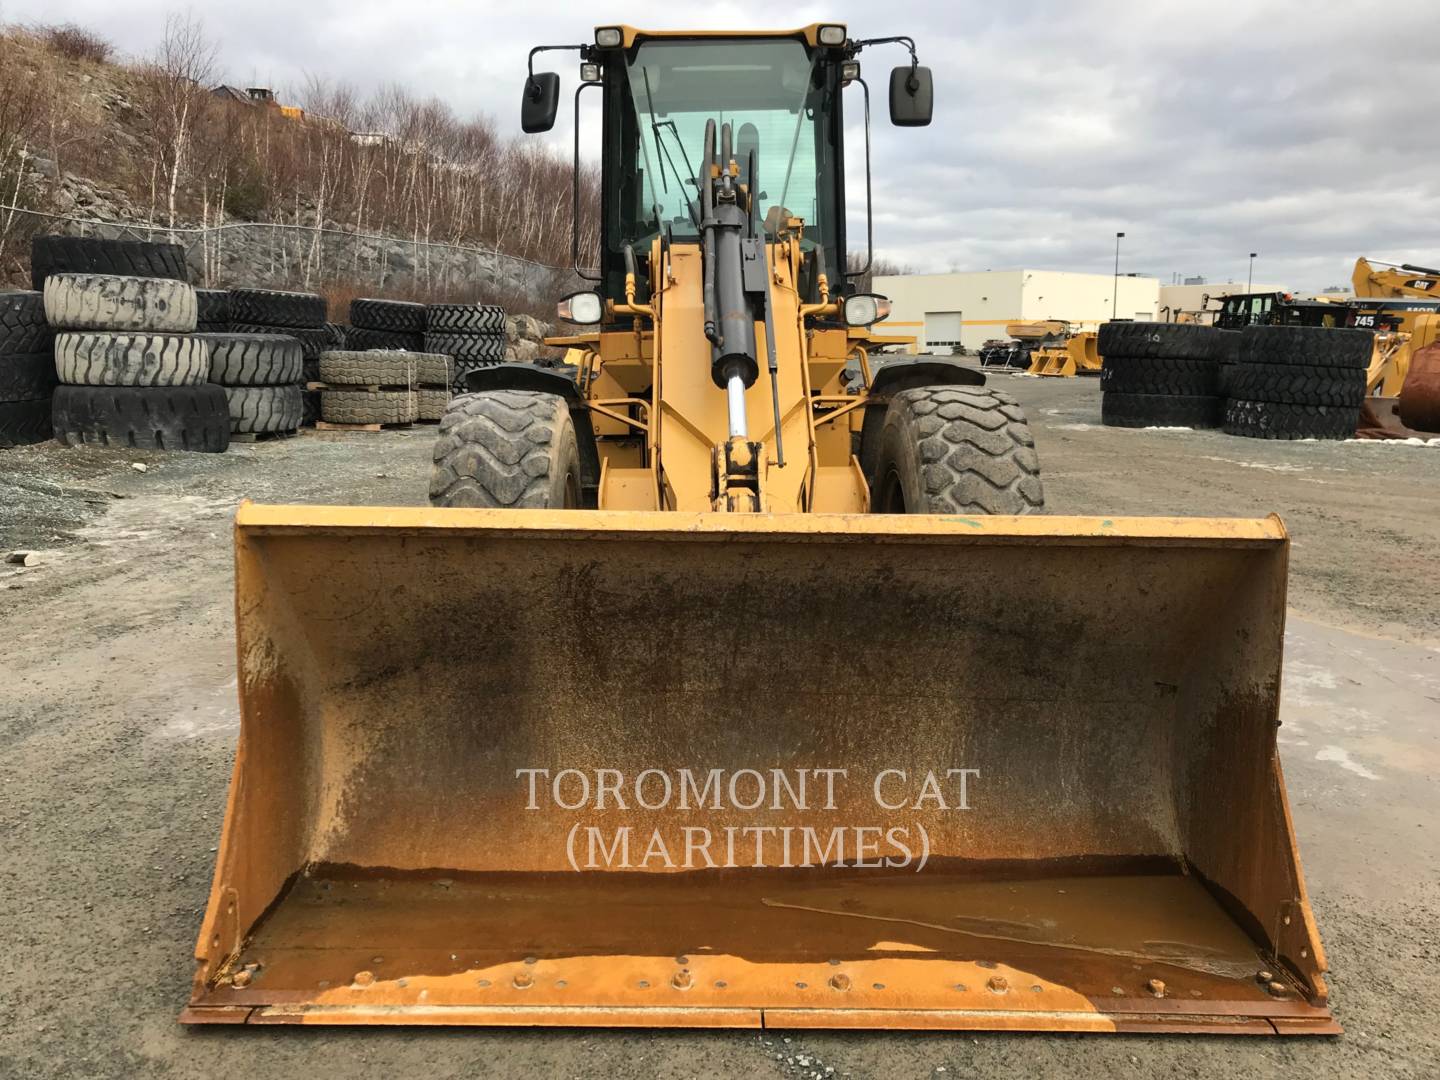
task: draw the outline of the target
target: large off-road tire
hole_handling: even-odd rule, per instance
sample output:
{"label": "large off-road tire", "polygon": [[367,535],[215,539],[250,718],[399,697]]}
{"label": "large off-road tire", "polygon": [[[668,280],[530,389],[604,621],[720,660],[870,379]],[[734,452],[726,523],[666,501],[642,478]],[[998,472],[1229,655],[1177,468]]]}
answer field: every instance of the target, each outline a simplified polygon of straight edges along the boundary
{"label": "large off-road tire", "polygon": [[358,298],[351,301],[349,310],[350,322],[356,328],[417,334],[422,334],[426,327],[426,307],[422,304],[410,302],[387,300]]}
{"label": "large off-road tire", "polygon": [[465,334],[446,332],[427,332],[424,337],[425,343],[424,351],[451,356],[457,363],[468,362],[473,366],[481,364],[498,363],[504,361],[507,341],[503,334]]}
{"label": "large off-road tire", "polygon": [[1108,393],[1198,396],[1215,396],[1219,394],[1219,365],[1213,361],[1168,357],[1146,358],[1115,356],[1104,358],[1101,373],[1101,388]]}
{"label": "large off-road tire", "polygon": [[581,466],[576,431],[566,402],[560,395],[524,390],[496,390],[467,394],[452,399],[442,418],[434,451],[430,487],[430,502],[439,507],[490,507],[542,509],[580,508],[581,504]]}
{"label": "large off-road tire", "polygon": [[1358,410],[1366,389],[1366,370],[1358,367],[1329,367],[1295,364],[1256,364],[1234,364],[1227,373],[1226,386],[1227,395],[1237,399],[1286,403],[1353,407]]}
{"label": "large off-road tire", "polygon": [[1188,359],[1218,359],[1217,351],[1224,347],[1215,328],[1194,324],[1110,321],[1100,325],[1097,347],[1100,357],[1134,357],[1145,358],[1168,357]]}
{"label": "large off-road tire", "polygon": [[1039,461],[1023,410],[1011,395],[975,386],[931,386],[897,392],[888,407],[880,433],[874,474],[869,478],[873,513],[967,514],[1023,514],[1041,511],[1044,504]]}
{"label": "large off-road tire", "polygon": [[189,280],[184,248],[177,244],[48,235],[32,237],[31,246],[31,267],[32,287],[39,291],[48,277],[60,273],[88,273],[181,280]]}
{"label": "large off-road tire", "polygon": [[493,305],[433,304],[427,307],[425,330],[432,332],[446,332],[466,334],[486,334],[506,336],[506,316],[503,308]]}
{"label": "large off-road tire", "polygon": [[1139,428],[1162,427],[1183,427],[1206,429],[1217,427],[1221,421],[1224,399],[1216,396],[1105,393],[1102,398],[1102,423],[1108,426]]}
{"label": "large off-road tire", "polygon": [[42,442],[50,439],[52,434],[51,413],[52,406],[49,398],[34,400],[6,402],[0,400],[0,449]]}
{"label": "large off-road tire", "polygon": [[417,419],[418,404],[415,392],[407,390],[382,390],[346,389],[342,390],[326,390],[321,393],[321,418],[328,423],[359,424],[398,424],[411,423]]}
{"label": "large off-road tire", "polygon": [[1241,332],[1239,359],[1240,364],[1281,364],[1331,368],[1367,368],[1373,354],[1374,336],[1371,330],[1339,328],[1291,326],[1252,326]]}
{"label": "large off-road tire", "polygon": [[335,385],[362,385],[412,387],[418,383],[416,354],[402,351],[326,351],[319,357],[318,372],[320,381]]}
{"label": "large off-road tire", "polygon": [[0,402],[19,402],[49,399],[57,382],[56,366],[53,354],[49,351],[29,353],[0,353]]}
{"label": "large off-road tire", "polygon": [[44,311],[47,322],[55,329],[81,330],[191,332],[196,328],[197,316],[195,289],[185,282],[166,279],[93,274],[54,274],[46,280],[44,288]]}
{"label": "large off-road tire", "polygon": [[44,351],[50,347],[54,332],[45,318],[43,294],[39,292],[18,291],[0,294],[0,353],[32,353]]}
{"label": "large off-road tire", "polygon": [[302,346],[298,340],[289,336],[254,334],[219,334],[215,335],[196,335],[195,340],[199,341],[209,349],[209,381],[226,386],[277,386],[297,383],[302,379],[304,363]]}
{"label": "large off-road tire", "polygon": [[420,351],[424,349],[425,335],[421,332],[406,332],[352,326],[345,328],[343,345],[337,347],[355,351],[381,350]]}
{"label": "large off-road tire", "polygon": [[1346,406],[1313,405],[1232,399],[1226,403],[1224,415],[1224,430],[1227,434],[1255,438],[1286,440],[1311,439],[1341,440],[1354,436],[1359,423],[1360,405]]}
{"label": "large off-road tire", "polygon": [[224,388],[209,384],[197,386],[157,388],[60,386],[55,391],[52,414],[56,438],[64,445],[98,445],[223,453],[229,446],[230,418]]}
{"label": "large off-road tire", "polygon": [[317,360],[321,352],[334,347],[331,331],[323,327],[298,327],[236,322],[229,325],[230,332],[240,334],[278,335],[294,339],[300,343],[304,360]]}
{"label": "large off-road tire", "polygon": [[204,339],[195,336],[153,333],[83,333],[59,333],[55,343],[54,364],[60,382],[71,385],[167,387],[196,385],[208,381],[210,372],[210,349]]}
{"label": "large off-road tire", "polygon": [[450,357],[443,354],[418,352],[412,354],[416,368],[417,381],[421,386],[438,387],[449,387],[452,375],[453,364]]}
{"label": "large off-road tire", "polygon": [[326,320],[326,301],[322,296],[313,293],[270,290],[237,289],[230,292],[231,318],[233,322],[263,325],[273,327],[323,328]]}
{"label": "large off-road tire", "polygon": [[226,387],[225,392],[228,404],[232,433],[257,433],[290,432],[299,429],[303,416],[302,390],[298,385],[282,386],[248,386]]}
{"label": "large off-road tire", "polygon": [[196,288],[197,310],[197,326],[228,325],[231,320],[230,294],[228,290],[218,289],[202,289]]}
{"label": "large off-road tire", "polygon": [[1234,364],[1239,362],[1242,331],[1238,330],[1223,329],[1217,328],[1217,346],[1215,354],[1218,361],[1222,364]]}
{"label": "large off-road tire", "polygon": [[422,388],[417,391],[417,420],[437,420],[442,419],[451,398],[450,389]]}

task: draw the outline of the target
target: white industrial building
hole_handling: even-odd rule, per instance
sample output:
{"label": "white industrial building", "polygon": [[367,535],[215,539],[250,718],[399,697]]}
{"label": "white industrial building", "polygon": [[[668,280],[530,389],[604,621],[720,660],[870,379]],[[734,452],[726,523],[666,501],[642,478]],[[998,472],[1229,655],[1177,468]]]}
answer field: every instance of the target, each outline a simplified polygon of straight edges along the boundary
{"label": "white industrial building", "polygon": [[[974,352],[988,339],[1006,337],[1007,323],[1055,319],[1069,322],[1076,331],[1092,330],[1111,318],[1117,283],[1111,275],[1022,269],[1007,271],[876,276],[873,289],[893,300],[892,316],[881,326],[892,333],[916,336],[922,351],[945,351],[957,342]],[[1118,278],[1118,300],[1115,305],[1121,319],[1152,320],[1158,317],[1160,282],[1155,278],[1124,276]]]}

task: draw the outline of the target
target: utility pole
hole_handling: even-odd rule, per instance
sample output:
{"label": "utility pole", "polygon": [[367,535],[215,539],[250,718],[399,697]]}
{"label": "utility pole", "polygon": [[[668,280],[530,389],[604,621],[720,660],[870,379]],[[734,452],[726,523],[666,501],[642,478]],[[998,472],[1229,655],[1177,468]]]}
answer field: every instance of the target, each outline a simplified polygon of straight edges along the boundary
{"label": "utility pole", "polygon": [[1118,317],[1118,287],[1120,244],[1120,240],[1125,237],[1125,232],[1116,232],[1116,239],[1115,261],[1114,278],[1114,288],[1112,298],[1112,309],[1111,318],[1114,319]]}
{"label": "utility pole", "polygon": [[1258,253],[1252,252],[1249,255],[1249,270],[1247,278],[1247,293],[1250,293],[1253,283],[1253,269],[1254,261]]}

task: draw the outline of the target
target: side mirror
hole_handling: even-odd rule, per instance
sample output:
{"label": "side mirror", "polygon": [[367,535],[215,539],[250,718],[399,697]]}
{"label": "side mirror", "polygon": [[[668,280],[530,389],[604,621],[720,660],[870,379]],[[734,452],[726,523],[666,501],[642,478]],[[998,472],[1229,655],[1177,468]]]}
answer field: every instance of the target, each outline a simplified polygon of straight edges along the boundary
{"label": "side mirror", "polygon": [[551,72],[540,72],[527,77],[522,104],[521,124],[524,133],[539,133],[551,130],[554,125],[558,109],[560,81],[558,74]]}
{"label": "side mirror", "polygon": [[904,65],[893,69],[890,77],[889,102],[891,121],[894,126],[926,126],[931,122],[933,107],[933,83],[931,71],[928,67]]}

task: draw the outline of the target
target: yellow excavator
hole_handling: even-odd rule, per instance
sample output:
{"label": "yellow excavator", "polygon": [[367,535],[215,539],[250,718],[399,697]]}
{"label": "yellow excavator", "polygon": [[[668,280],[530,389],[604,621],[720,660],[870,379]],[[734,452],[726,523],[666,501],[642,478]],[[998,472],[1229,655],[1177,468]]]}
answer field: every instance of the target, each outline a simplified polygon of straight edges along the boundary
{"label": "yellow excavator", "polygon": [[[1379,398],[1398,399],[1411,371],[1414,354],[1440,340],[1440,270],[1411,264],[1391,264],[1359,257],[1351,275],[1356,299],[1349,303],[1351,326],[1375,330],[1375,344],[1367,375],[1367,393]],[[1410,395],[1426,395],[1425,410],[1428,415],[1440,414],[1440,399],[1435,401],[1430,379],[1423,385],[1411,383]]]}
{"label": "yellow excavator", "polygon": [[[850,288],[845,134],[869,126],[861,52],[898,43],[910,58],[888,74],[889,116],[901,127],[930,122],[933,80],[908,37],[861,39],[829,22],[788,32],[654,32],[604,25],[582,46],[577,104],[594,94],[602,111],[602,240],[590,287],[561,301],[573,366],[500,365],[474,372],[440,424],[428,507],[242,506],[235,527],[240,736],[211,895],[197,946],[187,1023],[964,1029],[1300,1034],[1333,1032],[1321,945],[1303,883],[1276,745],[1289,542],[1280,520],[1045,516],[1036,450],[1019,405],[949,358],[870,363],[888,301]],[[559,76],[532,70],[521,105],[525,131],[550,130],[559,106]],[[840,377],[850,361],[864,378],[851,394]]]}

